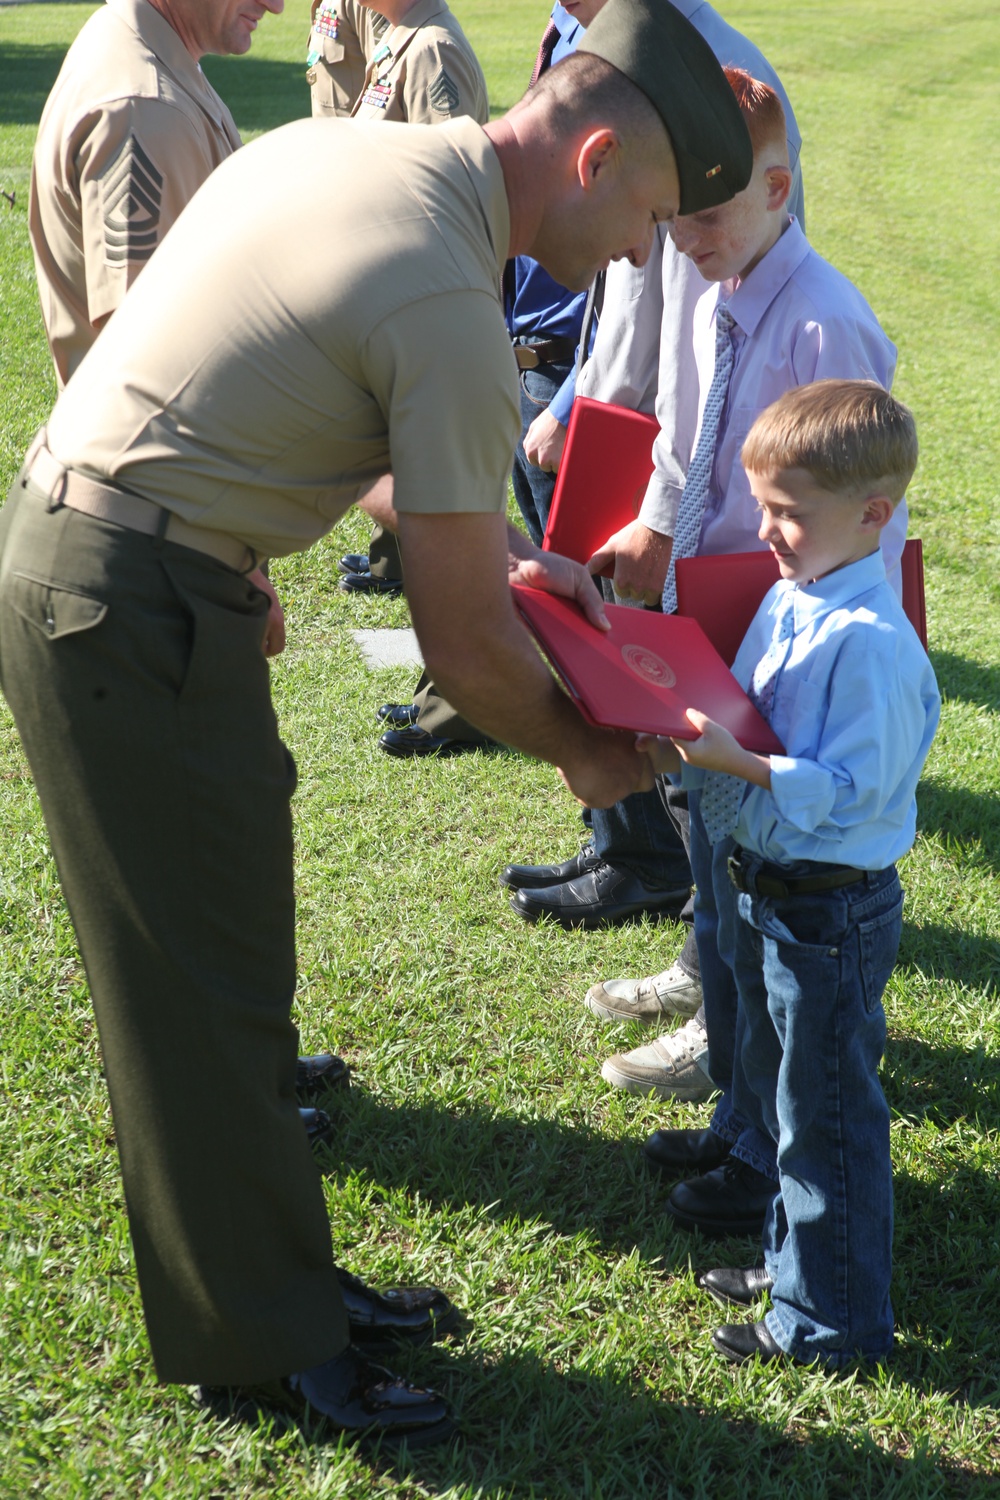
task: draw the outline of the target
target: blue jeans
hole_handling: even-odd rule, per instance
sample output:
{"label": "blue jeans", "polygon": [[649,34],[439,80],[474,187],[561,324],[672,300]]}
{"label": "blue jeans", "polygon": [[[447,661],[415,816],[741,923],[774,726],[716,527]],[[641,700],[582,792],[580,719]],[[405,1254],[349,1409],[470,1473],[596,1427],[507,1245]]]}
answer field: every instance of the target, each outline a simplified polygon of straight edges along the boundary
{"label": "blue jeans", "polygon": [[709,1052],[708,1061],[711,1078],[721,1092],[709,1127],[730,1145],[732,1156],[777,1181],[776,1143],[768,1132],[752,1125],[737,1111],[734,1101],[734,1075],[741,1065],[736,1049],[738,992],[733,970],[737,925],[736,890],[729,878],[727,860],[735,845],[729,837],[713,845],[709,841],[700,812],[700,790],[688,790],[691,867],[696,887],[694,901],[694,932],[697,945]]}
{"label": "blue jeans", "polygon": [[739,894],[734,959],[740,1002],[737,1038],[743,1070],[735,1076],[737,1110],[777,1141],[780,1190],[763,1230],[765,1263],[774,1283],[767,1326],[779,1346],[797,1359],[841,1366],[855,1358],[880,1359],[890,1351],[894,1331],[890,1295],[893,1212],[888,1109],[877,1073],[887,1035],[882,996],[894,964],[901,932],[902,893],[895,867],[867,874],[859,881],[832,891],[778,898],[755,894],[758,874],[789,878],[828,871],[830,867],[806,861],[776,868],[745,852],[741,857],[748,890]]}
{"label": "blue jeans", "polygon": [[596,854],[609,863],[632,872],[648,887],[654,890],[679,890],[691,886],[691,875],[689,861],[680,833],[665,808],[656,788],[650,791],[634,793],[607,809],[592,809],[588,818]]}
{"label": "blue jeans", "polygon": [[517,503],[532,541],[540,547],[544,534],[557,476],[528,462],[523,445],[524,436],[533,420],[546,409],[563,384],[571,369],[571,364],[544,363],[535,368],[520,372],[520,396],[522,437],[516,448],[512,472],[512,485]]}

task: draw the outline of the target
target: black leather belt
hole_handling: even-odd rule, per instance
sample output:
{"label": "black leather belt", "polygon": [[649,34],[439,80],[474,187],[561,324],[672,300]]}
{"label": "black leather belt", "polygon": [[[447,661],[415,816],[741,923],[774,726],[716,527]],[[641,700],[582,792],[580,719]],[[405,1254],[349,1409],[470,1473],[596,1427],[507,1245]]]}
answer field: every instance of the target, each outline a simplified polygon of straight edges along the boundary
{"label": "black leather belt", "polygon": [[522,342],[515,341],[513,345],[515,359],[519,369],[533,369],[543,363],[568,363],[573,360],[576,348],[576,341],[567,337],[545,340],[530,340]]}
{"label": "black leather belt", "polygon": [[864,879],[868,872],[850,867],[830,867],[827,872],[811,876],[781,878],[757,872],[750,881],[742,865],[742,851],[738,850],[728,858],[728,869],[729,877],[736,889],[742,892],[780,898],[821,892],[839,888]]}

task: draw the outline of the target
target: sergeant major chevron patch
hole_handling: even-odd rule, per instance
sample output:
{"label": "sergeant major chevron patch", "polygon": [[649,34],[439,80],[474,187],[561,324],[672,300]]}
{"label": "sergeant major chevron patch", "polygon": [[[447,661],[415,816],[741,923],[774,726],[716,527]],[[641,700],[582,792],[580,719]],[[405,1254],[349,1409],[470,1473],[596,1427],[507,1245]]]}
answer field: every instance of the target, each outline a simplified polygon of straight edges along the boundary
{"label": "sergeant major chevron patch", "polygon": [[101,176],[101,198],[106,262],[111,265],[148,260],[157,246],[164,178],[134,136],[131,135]]}

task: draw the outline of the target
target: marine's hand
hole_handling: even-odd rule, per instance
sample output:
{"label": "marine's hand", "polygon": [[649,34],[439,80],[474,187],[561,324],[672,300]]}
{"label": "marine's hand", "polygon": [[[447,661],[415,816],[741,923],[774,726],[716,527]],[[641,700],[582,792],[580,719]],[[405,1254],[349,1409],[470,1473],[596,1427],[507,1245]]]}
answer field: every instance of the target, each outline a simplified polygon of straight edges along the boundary
{"label": "marine's hand", "polygon": [[657,774],[676,774],[681,768],[681,757],[674,742],[668,737],[649,734],[638,734],[635,740],[636,749],[649,757]]}
{"label": "marine's hand", "polygon": [[539,589],[576,600],[591,623],[603,631],[611,628],[604,610],[601,595],[592,576],[584,566],[561,554],[542,551],[520,536],[517,542],[518,551],[511,550],[509,560],[509,581]]}
{"label": "marine's hand", "polygon": [[636,519],[614,534],[590,557],[587,566],[594,575],[603,572],[609,564],[613,566],[613,584],[618,597],[638,600],[648,605],[656,605],[660,601],[672,551],[672,538],[652,530]]}
{"label": "marine's hand", "polygon": [[598,744],[592,743],[576,762],[559,766],[559,773],[564,783],[577,800],[587,807],[608,808],[633,792],[651,790],[654,784],[654,769],[649,757],[637,750],[635,736],[626,732],[601,731]]}
{"label": "marine's hand", "polygon": [[248,580],[265,594],[269,601],[269,611],[262,646],[265,657],[271,657],[278,655],[286,648],[286,633],[283,609],[274,587],[261,569],[256,569],[248,575]]}
{"label": "marine's hand", "polygon": [[545,409],[534,419],[525,433],[523,444],[528,462],[546,471],[556,473],[561,462],[568,429]]}

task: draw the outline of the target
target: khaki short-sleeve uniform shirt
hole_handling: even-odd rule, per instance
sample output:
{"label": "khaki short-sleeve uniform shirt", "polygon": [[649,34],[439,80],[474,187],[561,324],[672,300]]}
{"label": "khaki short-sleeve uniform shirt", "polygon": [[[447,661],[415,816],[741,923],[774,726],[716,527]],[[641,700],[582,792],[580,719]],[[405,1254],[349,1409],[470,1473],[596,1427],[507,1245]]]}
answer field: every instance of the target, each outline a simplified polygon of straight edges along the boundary
{"label": "khaki short-sleeve uniform shirt", "polygon": [[308,45],[306,78],[310,86],[313,116],[349,116],[364,87],[368,62],[389,25],[385,17],[355,0],[312,0],[312,22]]}
{"label": "khaki short-sleeve uniform shirt", "polygon": [[29,222],[45,326],[60,385],[64,385],[96,338],[101,322],[117,308],[185,205],[216,166],[241,144],[232,116],[170,25],[144,0],[111,0],[88,20],[71,47],[43,112],[33,159]]}
{"label": "khaki short-sleeve uniform shirt", "polygon": [[386,32],[370,58],[367,81],[354,110],[354,118],[391,120],[433,124],[459,116],[468,116],[484,125],[490,118],[486,84],[482,69],[461,27],[443,0],[418,0],[401,24]]}
{"label": "khaki short-sleeve uniform shirt", "polygon": [[[49,424],[49,445],[58,460],[156,501],[188,522],[236,536],[263,556],[305,549],[326,531],[377,477],[393,472],[395,505],[403,512],[505,512],[508,475],[520,427],[517,375],[498,292],[509,243],[509,211],[500,162],[482,128],[465,118],[434,127],[310,118],[276,129],[242,149],[215,172],[171,232],[58,401]],[[336,179],[336,194],[321,186]]]}

